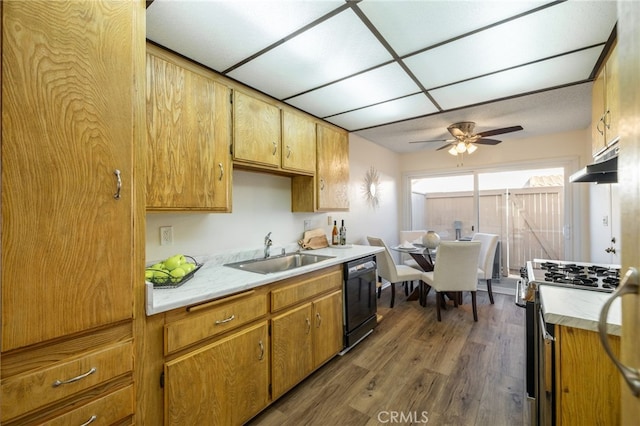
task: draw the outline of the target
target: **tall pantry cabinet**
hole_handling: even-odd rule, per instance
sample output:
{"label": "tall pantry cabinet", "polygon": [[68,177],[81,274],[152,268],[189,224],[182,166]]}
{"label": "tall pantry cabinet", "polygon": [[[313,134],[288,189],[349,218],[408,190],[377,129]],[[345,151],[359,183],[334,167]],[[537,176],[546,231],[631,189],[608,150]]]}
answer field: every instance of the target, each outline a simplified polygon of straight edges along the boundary
{"label": "tall pantry cabinet", "polygon": [[2,2],[2,130],[1,149],[2,271],[0,387],[0,424],[81,424],[91,420],[106,424],[131,421],[134,411],[133,369],[134,352],[133,348],[135,287],[142,284],[144,261],[144,211],[143,170],[136,162],[139,141],[144,141],[144,2],[108,0],[79,2],[74,0],[36,1],[7,0]]}

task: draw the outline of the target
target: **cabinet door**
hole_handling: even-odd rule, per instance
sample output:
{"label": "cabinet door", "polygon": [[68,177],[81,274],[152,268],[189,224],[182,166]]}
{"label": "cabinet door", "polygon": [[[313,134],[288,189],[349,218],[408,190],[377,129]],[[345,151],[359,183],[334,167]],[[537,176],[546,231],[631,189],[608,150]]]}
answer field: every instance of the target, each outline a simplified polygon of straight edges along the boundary
{"label": "cabinet door", "polygon": [[606,108],[605,113],[606,135],[606,144],[609,145],[619,136],[619,122],[620,110],[619,87],[618,67],[617,46],[614,46],[607,60],[605,68],[606,96]]}
{"label": "cabinet door", "polygon": [[605,125],[604,121],[605,89],[605,75],[604,70],[601,70],[593,82],[592,89],[592,117],[591,126],[592,148],[592,155],[597,155],[605,146]]}
{"label": "cabinet door", "polygon": [[154,210],[176,209],[218,211],[230,211],[230,178],[231,174],[230,143],[231,120],[230,89],[201,74],[151,54],[147,54],[147,207]]}
{"label": "cabinet door", "polygon": [[282,129],[282,169],[304,172],[311,174],[315,174],[316,164],[316,126],[315,122],[300,114],[287,110],[282,110],[282,117],[283,124]]}
{"label": "cabinet door", "polygon": [[267,321],[264,321],[165,364],[165,425],[239,425],[256,414],[267,405],[269,396],[269,342]]}
{"label": "cabinet door", "polygon": [[342,301],[342,291],[338,291],[313,301],[313,341],[314,367],[318,366],[334,356],[343,348],[343,324]]}
{"label": "cabinet door", "polygon": [[238,91],[234,91],[233,115],[234,131],[233,144],[233,159],[271,167],[280,167],[280,160],[281,130],[280,111],[278,107]]}
{"label": "cabinet door", "polygon": [[313,369],[312,338],[312,305],[308,303],[272,319],[272,390],[274,399],[280,396],[308,375]]}
{"label": "cabinet door", "polygon": [[139,111],[133,86],[139,46],[133,36],[137,29],[134,20],[138,3],[117,1],[84,2],[62,1],[15,1],[2,3],[3,26],[2,107],[2,352],[132,318],[133,290],[133,167],[134,120]]}
{"label": "cabinet door", "polygon": [[334,129],[323,125],[318,125],[317,128],[317,196],[318,210],[347,210],[349,207],[348,188],[349,182],[349,154],[348,137],[346,133]]}

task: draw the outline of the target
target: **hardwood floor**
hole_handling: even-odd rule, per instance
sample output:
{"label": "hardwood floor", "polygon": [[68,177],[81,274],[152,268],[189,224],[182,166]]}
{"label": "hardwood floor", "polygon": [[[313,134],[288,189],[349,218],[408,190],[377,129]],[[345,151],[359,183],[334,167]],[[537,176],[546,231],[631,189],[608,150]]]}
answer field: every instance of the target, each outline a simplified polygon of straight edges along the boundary
{"label": "hardwood floor", "polygon": [[384,316],[373,333],[345,355],[333,359],[252,420],[248,425],[377,425],[381,424],[476,425],[528,425],[528,409],[524,393],[524,309],[516,306],[511,295],[495,294],[495,305],[490,305],[487,293],[478,291],[478,322],[474,324],[469,293],[465,293],[464,304],[456,309],[452,305],[442,312],[442,322],[436,322],[435,297],[433,291],[428,295],[427,307],[421,307],[417,301],[407,301],[402,292],[397,293],[395,308],[389,309],[389,290],[384,290],[377,311]]}

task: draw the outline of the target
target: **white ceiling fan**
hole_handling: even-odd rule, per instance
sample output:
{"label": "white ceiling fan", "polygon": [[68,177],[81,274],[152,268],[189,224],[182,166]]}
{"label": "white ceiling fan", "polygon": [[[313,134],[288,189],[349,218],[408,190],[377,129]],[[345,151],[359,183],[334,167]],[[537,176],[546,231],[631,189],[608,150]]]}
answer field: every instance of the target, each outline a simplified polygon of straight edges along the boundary
{"label": "white ceiling fan", "polygon": [[499,140],[486,138],[492,136],[524,130],[520,125],[484,131],[485,132],[472,133],[476,123],[467,121],[455,123],[446,128],[454,138],[452,139],[444,139],[421,141],[413,141],[408,143],[446,142],[446,144],[436,150],[449,148],[448,152],[452,155],[460,155],[466,153],[471,154],[477,149],[477,145],[496,145],[502,142]]}

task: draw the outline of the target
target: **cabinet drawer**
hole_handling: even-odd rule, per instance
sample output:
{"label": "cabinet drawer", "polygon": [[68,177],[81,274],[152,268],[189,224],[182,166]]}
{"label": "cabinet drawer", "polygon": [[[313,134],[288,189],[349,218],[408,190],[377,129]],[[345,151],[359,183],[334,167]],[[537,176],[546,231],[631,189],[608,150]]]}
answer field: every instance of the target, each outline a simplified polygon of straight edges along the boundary
{"label": "cabinet drawer", "polygon": [[4,379],[1,386],[1,394],[2,422],[62,399],[133,370],[133,351],[131,340],[88,353],[80,357],[58,363],[50,367]]}
{"label": "cabinet drawer", "polygon": [[192,310],[185,318],[170,322],[165,327],[165,355],[182,349],[204,339],[227,331],[252,321],[267,314],[268,307],[266,294],[255,294],[251,292],[244,296],[240,295],[215,301],[202,307],[196,307],[197,310]]}
{"label": "cabinet drawer", "polygon": [[337,269],[335,271],[318,276],[309,278],[304,280],[272,291],[271,302],[271,311],[275,312],[284,308],[288,307],[315,296],[333,290],[342,288],[342,269]]}
{"label": "cabinet drawer", "polygon": [[86,425],[84,424],[99,425],[110,425],[133,414],[134,412],[134,398],[133,387],[131,385],[107,395],[58,417],[46,422],[48,426]]}

